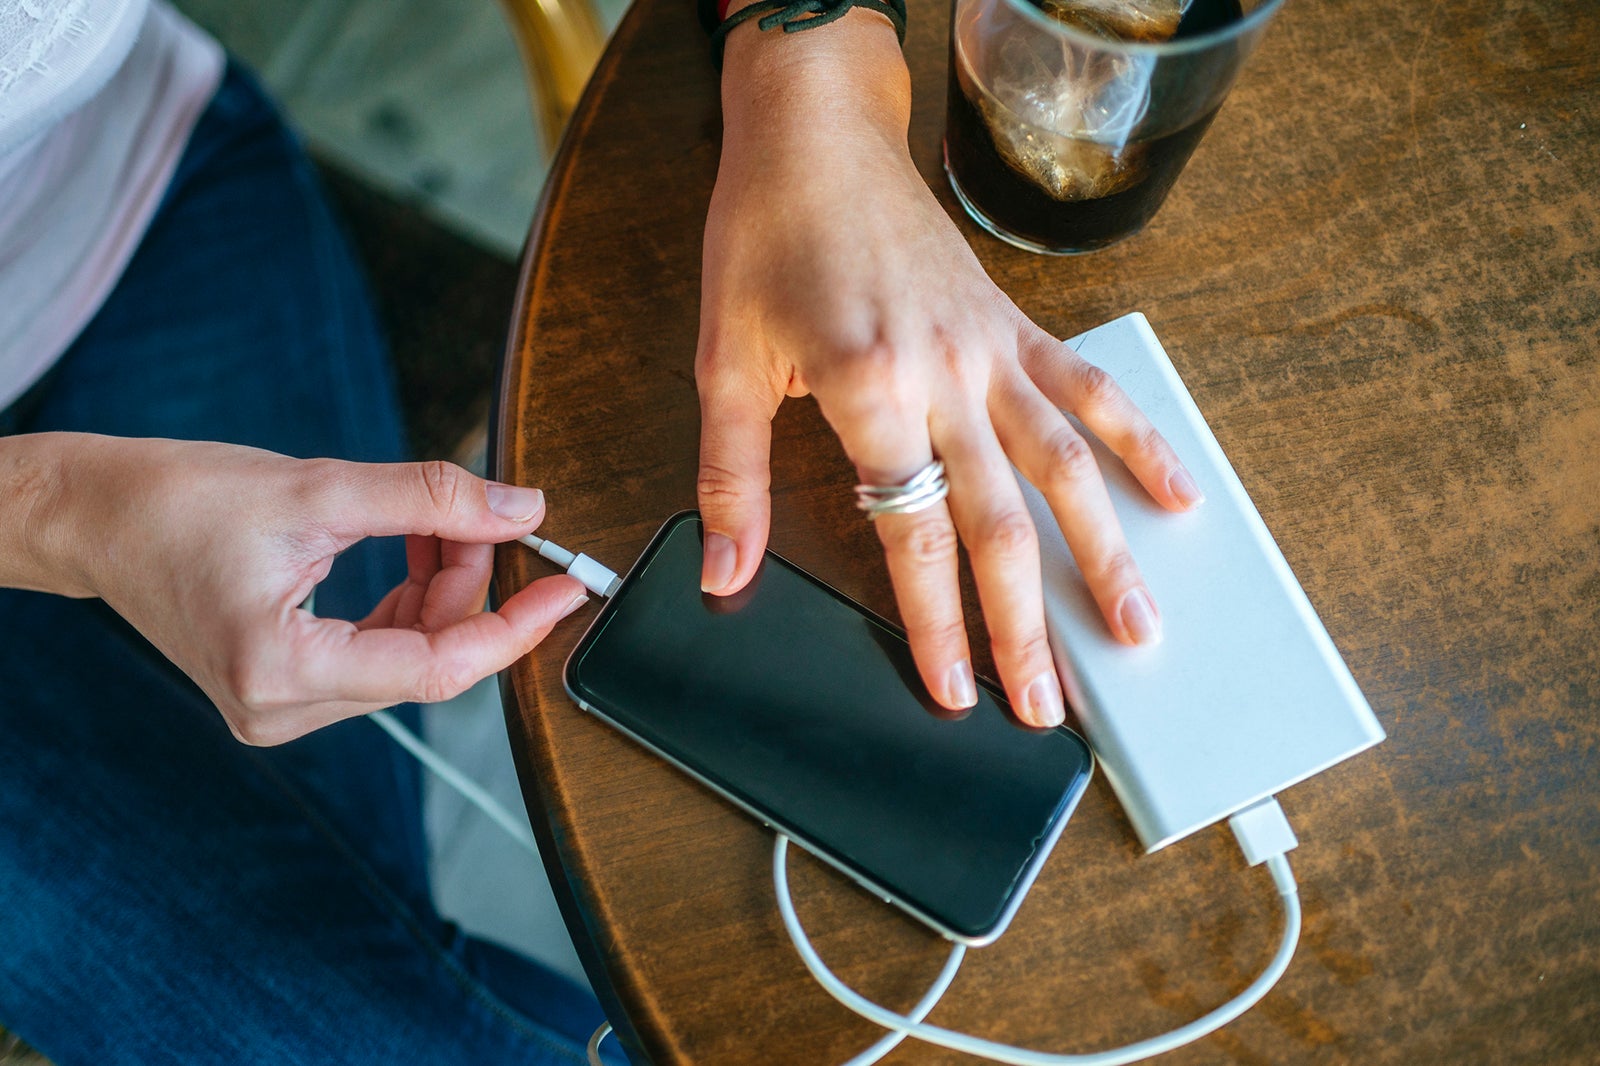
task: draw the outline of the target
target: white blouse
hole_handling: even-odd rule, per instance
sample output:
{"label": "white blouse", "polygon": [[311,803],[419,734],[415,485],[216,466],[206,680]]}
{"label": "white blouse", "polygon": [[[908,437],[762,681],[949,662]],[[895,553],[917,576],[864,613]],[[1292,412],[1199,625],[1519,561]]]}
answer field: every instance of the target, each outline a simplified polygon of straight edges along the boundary
{"label": "white blouse", "polygon": [[133,254],[161,200],[189,136],[220,81],[225,62],[221,46],[160,0],[0,0],[0,408],[10,404],[55,363],[101,306]]}

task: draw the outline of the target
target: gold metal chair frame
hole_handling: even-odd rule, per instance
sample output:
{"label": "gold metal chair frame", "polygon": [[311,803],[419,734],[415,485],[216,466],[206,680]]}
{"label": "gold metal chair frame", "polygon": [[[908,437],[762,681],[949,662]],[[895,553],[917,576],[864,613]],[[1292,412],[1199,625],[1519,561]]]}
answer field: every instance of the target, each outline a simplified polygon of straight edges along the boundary
{"label": "gold metal chair frame", "polygon": [[606,38],[590,0],[500,0],[522,55],[531,99],[548,154],[552,154],[603,49]]}

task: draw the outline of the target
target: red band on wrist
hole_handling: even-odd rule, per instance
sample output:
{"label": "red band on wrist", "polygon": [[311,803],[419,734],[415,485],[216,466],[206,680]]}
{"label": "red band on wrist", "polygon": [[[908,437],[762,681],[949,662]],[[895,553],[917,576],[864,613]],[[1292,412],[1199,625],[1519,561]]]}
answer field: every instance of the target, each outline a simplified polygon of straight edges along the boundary
{"label": "red band on wrist", "polygon": [[719,21],[726,19],[731,0],[718,0],[717,8]]}

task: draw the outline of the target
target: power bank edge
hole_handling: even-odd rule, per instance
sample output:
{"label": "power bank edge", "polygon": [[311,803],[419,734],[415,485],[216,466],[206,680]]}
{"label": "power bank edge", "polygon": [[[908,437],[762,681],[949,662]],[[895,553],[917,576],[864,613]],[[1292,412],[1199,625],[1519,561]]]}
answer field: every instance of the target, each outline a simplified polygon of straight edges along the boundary
{"label": "power bank edge", "polygon": [[[1211,747],[1222,762],[1232,762],[1240,786],[1231,792],[1211,779],[1186,791],[1166,762],[1158,771],[1150,753],[1165,745],[1202,752],[1233,724],[1226,715],[1207,719],[1204,738],[1190,720],[1155,721],[1142,709],[1119,704],[1118,670],[1100,665],[1120,655],[1138,655],[1130,649],[1101,654],[1113,640],[1098,617],[1086,623],[1084,610],[1060,584],[1066,572],[1081,585],[1074,566],[1064,566],[1050,555],[1066,551],[1042,497],[1024,482],[1045,555],[1047,624],[1058,668],[1082,727],[1147,852],[1159,850],[1384,740],[1384,732],[1233,468],[1144,316],[1135,312],[1070,339],[1068,345],[1115,375],[1140,407],[1161,409],[1165,420],[1152,416],[1165,433],[1179,418],[1201,454],[1182,455],[1194,467],[1210,466],[1205,509],[1230,506],[1247,532],[1253,548],[1265,566],[1289,604],[1336,694],[1323,702],[1321,720],[1305,722],[1304,752],[1295,752],[1292,730],[1276,737],[1243,732]],[[1122,465],[1096,440],[1119,515],[1128,515],[1127,474],[1117,477],[1108,464]],[[1141,347],[1144,359],[1103,359],[1107,353],[1126,354],[1131,344]],[[1159,374],[1159,392],[1144,381],[1127,381],[1148,369]],[[1163,734],[1191,725],[1188,739]],[[1176,525],[1159,533],[1178,544]],[[1260,774],[1250,753],[1253,746],[1260,750]],[[1136,560],[1147,559],[1129,536]]]}

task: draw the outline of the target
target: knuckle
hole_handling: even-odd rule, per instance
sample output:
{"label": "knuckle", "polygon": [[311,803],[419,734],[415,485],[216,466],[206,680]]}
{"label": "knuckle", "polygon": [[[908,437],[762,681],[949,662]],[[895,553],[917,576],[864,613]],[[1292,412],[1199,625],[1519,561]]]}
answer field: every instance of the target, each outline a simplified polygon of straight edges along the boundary
{"label": "knuckle", "polygon": [[417,464],[416,470],[424,492],[433,508],[440,514],[451,513],[456,509],[471,477],[463,468],[444,460],[431,460]]}
{"label": "knuckle", "polygon": [[295,724],[279,716],[248,714],[228,718],[228,724],[235,737],[243,744],[253,747],[275,747],[296,739],[304,733]]}
{"label": "knuckle", "polygon": [[287,728],[282,711],[287,705],[285,682],[279,671],[272,669],[259,656],[241,655],[230,666],[224,682],[224,699],[216,701],[230,730],[241,743],[257,747],[276,746],[294,738],[298,734]]}
{"label": "knuckle", "polygon": [[1100,367],[1084,362],[1078,372],[1078,393],[1080,402],[1085,408],[1096,409],[1104,409],[1113,405],[1120,401],[1122,392],[1113,375]]}
{"label": "knuckle", "polygon": [[869,409],[900,394],[908,378],[915,374],[914,361],[905,347],[883,338],[879,338],[848,346],[839,352],[830,369],[819,375],[819,384],[829,392],[842,397],[849,404]]}
{"label": "knuckle", "polygon": [[848,355],[854,377],[863,382],[874,384],[888,384],[896,380],[906,372],[909,361],[905,349],[901,346],[884,338],[877,338],[868,343],[853,346]]}
{"label": "knuckle", "polygon": [[314,512],[321,510],[323,505],[336,491],[345,465],[336,460],[319,458],[296,461],[296,471],[299,475],[289,478],[287,493],[293,503],[303,511]]}
{"label": "knuckle", "polygon": [[1142,582],[1141,574],[1131,553],[1125,549],[1120,549],[1111,553],[1094,568],[1094,580],[1102,589],[1118,590],[1132,587]]}
{"label": "knuckle", "polygon": [[[859,432],[869,427],[900,427],[901,431],[927,422],[931,391],[944,369],[936,359],[930,359],[924,352],[887,340],[878,340],[825,361],[819,372],[811,374],[813,390],[825,416],[842,437],[859,439]],[[858,434],[846,433],[846,427],[854,427]]]}
{"label": "knuckle", "polygon": [[955,557],[958,541],[957,532],[949,521],[939,518],[932,518],[908,523],[890,546],[895,548],[912,564],[919,567],[943,564]]}
{"label": "knuckle", "polygon": [[714,409],[745,400],[752,394],[761,378],[759,371],[741,359],[737,348],[708,347],[697,351],[694,363],[694,373],[701,410]]}
{"label": "knuckle", "polygon": [[1046,444],[1042,487],[1048,492],[1066,490],[1080,484],[1096,475],[1098,468],[1092,449],[1085,439],[1069,426],[1064,425],[1055,431]]}
{"label": "knuckle", "polygon": [[1154,425],[1146,424],[1131,435],[1131,446],[1134,453],[1150,457],[1160,457],[1166,455],[1168,448],[1166,439]]}
{"label": "knuckle", "polygon": [[996,640],[994,651],[997,660],[1009,664],[1013,669],[1022,671],[1030,679],[1053,663],[1047,635],[1042,628],[1032,628],[1003,640]]}
{"label": "knuckle", "polygon": [[941,371],[961,395],[978,399],[986,395],[997,376],[997,354],[1005,355],[1004,363],[1015,363],[1015,350],[1005,350],[997,353],[994,346],[986,337],[942,337],[939,351]]}
{"label": "knuckle", "polygon": [[417,693],[417,703],[440,703],[452,699],[466,691],[477,679],[463,662],[443,662],[429,670],[423,677]]}
{"label": "knuckle", "polygon": [[250,716],[269,710],[281,702],[283,695],[283,685],[277,671],[269,668],[257,655],[246,652],[235,656],[227,671],[225,685],[231,702]]}
{"label": "knuckle", "polygon": [[301,475],[302,484],[309,490],[316,490],[336,480],[348,464],[340,460],[325,458],[314,458],[296,461]]}
{"label": "knuckle", "polygon": [[726,355],[727,349],[717,341],[702,339],[695,354],[693,369],[696,380],[702,387],[702,395],[704,391],[704,386],[708,379],[720,372],[730,364]]}
{"label": "knuckle", "polygon": [[978,538],[985,550],[1007,559],[1020,559],[1037,555],[1037,535],[1032,522],[1026,512],[1019,509],[1006,509],[991,516],[984,521]]}
{"label": "knuckle", "polygon": [[297,721],[296,711],[304,703],[304,690],[293,663],[285,664],[269,653],[266,646],[246,638],[235,639],[222,679],[223,692],[216,703],[234,736],[244,744],[257,747],[276,746],[297,738],[306,731]]}
{"label": "knuckle", "polygon": [[759,481],[755,481],[713,460],[702,460],[697,476],[696,487],[697,496],[702,506],[731,506],[754,493],[767,490],[771,475],[763,475]]}
{"label": "knuckle", "polygon": [[953,618],[932,618],[918,621],[914,627],[908,624],[908,631],[917,643],[930,650],[941,651],[960,647],[966,636],[966,627],[963,619],[958,616]]}
{"label": "knuckle", "polygon": [[257,742],[252,718],[233,712],[223,711],[223,718],[231,733],[240,743],[250,746],[263,746]]}

